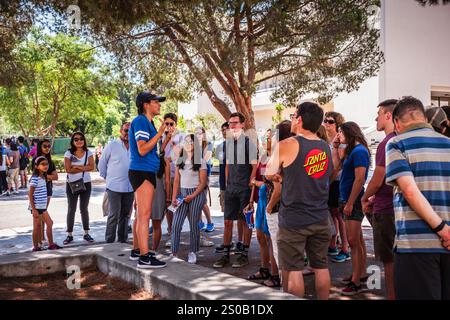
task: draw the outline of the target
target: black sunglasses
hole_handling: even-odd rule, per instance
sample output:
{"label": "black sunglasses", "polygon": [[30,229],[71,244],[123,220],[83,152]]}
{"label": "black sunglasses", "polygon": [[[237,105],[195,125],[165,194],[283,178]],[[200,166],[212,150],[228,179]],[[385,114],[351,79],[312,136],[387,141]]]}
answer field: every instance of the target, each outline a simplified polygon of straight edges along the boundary
{"label": "black sunglasses", "polygon": [[165,125],[168,126],[173,126],[176,124],[173,122],[165,122]]}
{"label": "black sunglasses", "polygon": [[74,142],[84,141],[86,139],[82,138],[74,138]]}
{"label": "black sunglasses", "polygon": [[326,119],[322,122],[330,124],[335,124],[336,122],[337,121],[333,120]]}
{"label": "black sunglasses", "polygon": [[43,145],[42,144],[42,148],[43,148],[47,149],[51,147],[51,145],[47,144]]}

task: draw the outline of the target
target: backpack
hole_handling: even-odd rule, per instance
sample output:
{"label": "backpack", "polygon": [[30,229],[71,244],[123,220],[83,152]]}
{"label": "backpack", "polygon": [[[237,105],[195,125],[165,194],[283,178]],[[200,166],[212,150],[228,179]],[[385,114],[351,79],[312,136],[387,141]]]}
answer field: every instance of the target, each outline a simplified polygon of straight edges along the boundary
{"label": "backpack", "polygon": [[29,159],[28,154],[25,149],[23,152],[20,156],[19,160],[19,164],[20,170],[24,170],[28,167],[29,163]]}

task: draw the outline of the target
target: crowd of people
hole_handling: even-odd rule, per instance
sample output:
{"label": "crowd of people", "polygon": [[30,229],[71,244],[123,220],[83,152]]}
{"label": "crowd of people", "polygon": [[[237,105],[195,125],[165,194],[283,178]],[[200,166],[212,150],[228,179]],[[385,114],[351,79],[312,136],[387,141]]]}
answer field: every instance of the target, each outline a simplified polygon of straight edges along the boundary
{"label": "crowd of people", "polygon": [[[165,243],[174,257],[178,255],[183,224],[187,217],[190,228],[190,247],[187,261],[195,265],[200,246],[213,246],[211,242],[201,236],[201,231],[212,232],[214,228],[208,203],[210,177],[214,152],[219,162],[220,207],[224,215],[223,243],[214,249],[221,256],[212,266],[219,269],[230,265],[238,269],[249,264],[248,254],[254,227],[260,250],[260,268],[247,279],[260,281],[267,287],[282,287],[283,291],[303,298],[305,292],[303,275],[305,267],[314,273],[317,299],[328,299],[331,284],[328,260],[338,263],[351,261],[351,274],[341,280],[344,286],[341,293],[348,296],[360,293],[368,280],[367,267],[367,251],[362,226],[365,217],[372,224],[375,256],[384,266],[387,299],[450,299],[450,122],[448,107],[424,107],[420,101],[412,97],[382,101],[377,107],[376,128],[386,136],[377,147],[373,175],[367,182],[371,161],[371,150],[360,127],[337,112],[325,112],[317,103],[305,102],[298,105],[294,114],[267,132],[261,141],[245,127],[246,120],[243,114],[235,111],[221,127],[223,141],[215,148],[207,140],[206,129],[199,127],[192,133],[183,133],[177,130],[177,115],[169,112],[159,119],[161,104],[166,98],[144,91],[135,98],[139,116],[121,126],[120,137],[99,150],[98,170],[106,182],[108,220],[105,235],[106,242],[127,242],[130,218],[134,209],[133,244],[129,259],[136,261],[138,268],[163,268],[167,263],[157,258],[162,236],[162,220],[167,218],[169,240]],[[52,182],[59,178],[50,154],[50,140],[38,141],[32,151],[28,151],[19,136],[18,145],[7,139],[0,155],[2,191],[7,193],[28,185],[24,159],[34,153],[32,162],[33,172],[29,184],[30,209],[34,220],[33,243],[35,252],[40,250],[47,234],[48,250],[61,248],[52,240],[52,221],[47,210],[52,193]],[[88,207],[91,190],[90,172],[94,170],[96,160],[87,147],[84,133],[74,132],[64,161],[67,177],[66,191],[68,202],[66,246],[72,242],[75,213],[79,197],[85,242],[95,241],[89,234],[89,216]],[[237,224],[237,242],[232,242],[235,220]],[[157,118],[160,124],[158,129],[154,123]]]}

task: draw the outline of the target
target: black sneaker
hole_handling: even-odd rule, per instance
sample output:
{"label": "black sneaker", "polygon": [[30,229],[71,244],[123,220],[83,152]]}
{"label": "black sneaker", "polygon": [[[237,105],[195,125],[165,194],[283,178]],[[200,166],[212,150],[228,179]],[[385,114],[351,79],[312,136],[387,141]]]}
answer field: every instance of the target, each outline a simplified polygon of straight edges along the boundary
{"label": "black sneaker", "polygon": [[162,268],[167,266],[166,262],[159,261],[154,255],[155,254],[148,253],[145,255],[141,255],[139,258],[137,266],[139,268],[147,269],[154,268]]}
{"label": "black sneaker", "polygon": [[[224,244],[220,244],[222,245],[216,247],[215,250],[216,253],[224,253],[225,249]],[[233,243],[232,241],[230,250],[233,251],[235,247],[234,241]]]}
{"label": "black sneaker", "polygon": [[230,260],[230,257],[227,255],[225,255],[223,256],[213,264],[213,267],[216,268],[222,268],[229,264]]}
{"label": "black sneaker", "polygon": [[342,295],[348,296],[352,296],[357,294],[361,291],[362,287],[361,285],[357,285],[353,282],[352,281],[347,284],[347,285],[341,292]]}
{"label": "black sneaker", "polygon": [[140,251],[139,248],[137,249],[133,249],[132,248],[131,253],[129,257],[130,260],[135,261],[139,260],[140,255]]}
{"label": "black sneaker", "polygon": [[234,254],[238,255],[242,253],[244,250],[244,246],[243,242],[239,241],[238,241],[233,251],[234,251]]}
{"label": "black sneaker", "polygon": [[238,260],[234,263],[232,265],[233,268],[239,268],[248,265],[249,263],[247,254],[242,254],[236,259]]}
{"label": "black sneaker", "polygon": [[84,240],[90,243],[94,242],[94,240],[89,234],[85,234],[83,237]]}
{"label": "black sneaker", "polygon": [[[342,284],[347,285],[352,281],[352,275],[349,276],[345,278],[342,278],[340,281]],[[368,277],[369,276],[365,276],[360,278],[360,283],[365,285],[367,283]]]}
{"label": "black sneaker", "polygon": [[63,242],[64,245],[71,244],[69,243],[73,242],[74,239],[73,236],[69,236],[69,234]]}

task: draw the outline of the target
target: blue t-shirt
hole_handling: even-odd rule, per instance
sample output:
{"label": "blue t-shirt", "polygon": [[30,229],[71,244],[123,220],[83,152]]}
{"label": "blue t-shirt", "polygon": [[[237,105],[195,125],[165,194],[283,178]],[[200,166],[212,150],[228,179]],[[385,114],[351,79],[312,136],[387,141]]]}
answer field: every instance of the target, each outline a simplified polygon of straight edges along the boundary
{"label": "blue t-shirt", "polygon": [[22,146],[18,146],[18,149],[20,153],[20,156],[22,156],[25,154],[23,153],[28,153],[28,148],[24,145],[20,145]]}
{"label": "blue t-shirt", "polygon": [[146,142],[152,139],[157,133],[156,129],[153,123],[148,120],[146,116],[141,114],[134,119],[131,124],[129,132],[130,161],[130,170],[153,172],[155,173],[158,172],[160,164],[159,158],[157,152],[157,145],[149,152],[145,156],[141,156],[138,151],[137,142],[138,141],[142,140]]}
{"label": "blue t-shirt", "polygon": [[[368,173],[368,169],[370,165],[370,156],[367,150],[363,145],[359,144],[353,149],[348,158],[344,160],[343,164],[342,173],[340,180],[340,200],[344,201],[348,201],[349,196],[350,196],[355,178],[355,169],[358,167],[366,167],[365,175],[365,179],[367,179]],[[357,199],[360,199],[364,193],[364,187],[363,187]]]}

